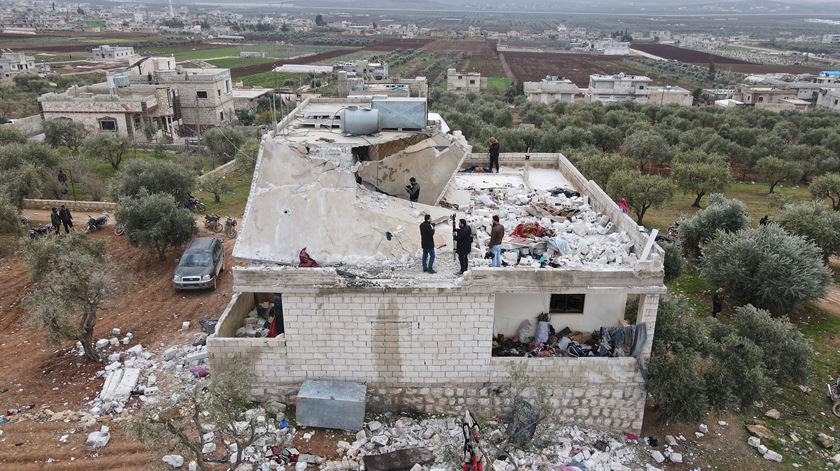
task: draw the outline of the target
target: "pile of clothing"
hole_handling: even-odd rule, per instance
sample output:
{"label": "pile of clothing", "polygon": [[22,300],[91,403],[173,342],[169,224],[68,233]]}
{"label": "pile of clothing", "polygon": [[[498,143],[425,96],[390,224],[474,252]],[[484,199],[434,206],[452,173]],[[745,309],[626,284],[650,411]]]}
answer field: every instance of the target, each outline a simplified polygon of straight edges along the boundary
{"label": "pile of clothing", "polygon": [[646,324],[632,325],[621,325],[613,327],[604,327],[592,332],[572,331],[567,327],[558,332],[548,320],[548,313],[539,315],[535,331],[530,320],[523,321],[514,337],[506,337],[501,334],[497,335],[492,344],[492,355],[502,357],[633,357],[638,359],[646,339]]}

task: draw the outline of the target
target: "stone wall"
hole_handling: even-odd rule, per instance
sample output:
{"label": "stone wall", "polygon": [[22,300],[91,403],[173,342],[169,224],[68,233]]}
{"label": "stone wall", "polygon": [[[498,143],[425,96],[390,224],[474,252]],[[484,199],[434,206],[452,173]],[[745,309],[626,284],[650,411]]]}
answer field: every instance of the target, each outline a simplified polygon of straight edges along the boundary
{"label": "stone wall", "polygon": [[118,207],[117,203],[101,201],[82,201],[60,200],[34,199],[23,199],[23,209],[49,210],[53,207],[59,208],[63,204],[72,211],[110,212],[115,211]]}
{"label": "stone wall", "polygon": [[614,430],[640,431],[644,405],[644,383],[634,358],[491,358],[495,295],[491,293],[455,293],[450,290],[427,289],[423,290],[325,289],[317,293],[303,291],[284,293],[285,339],[222,338],[241,324],[241,313],[250,309],[248,293],[236,296],[222,318],[216,334],[207,339],[210,368],[222,368],[226,363],[237,361],[256,374],[255,397],[291,400],[300,382],[307,378],[329,379],[368,383],[368,400],[371,410],[414,410],[429,413],[460,413],[468,406],[487,416],[505,413],[503,402],[505,387],[510,385],[510,369],[524,371],[530,381],[543,383],[552,394],[552,402],[564,422]]}

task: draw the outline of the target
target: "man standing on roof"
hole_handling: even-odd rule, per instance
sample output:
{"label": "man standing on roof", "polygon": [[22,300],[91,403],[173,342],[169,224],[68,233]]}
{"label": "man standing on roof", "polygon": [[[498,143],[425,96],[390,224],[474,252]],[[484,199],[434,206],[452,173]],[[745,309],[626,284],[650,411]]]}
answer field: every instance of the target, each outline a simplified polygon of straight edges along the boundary
{"label": "man standing on roof", "polygon": [[471,251],[472,245],[472,232],[470,226],[468,226],[465,219],[459,219],[459,227],[456,232],[455,238],[456,244],[456,253],[457,253],[460,265],[460,270],[459,274],[464,274],[468,268],[468,256]]}
{"label": "man standing on roof", "polygon": [[420,186],[416,180],[414,176],[409,179],[410,184],[405,187],[411,202],[417,202],[419,199],[420,190]]}
{"label": "man standing on roof", "polygon": [[494,137],[490,137],[490,143],[489,152],[490,162],[488,170],[491,174],[495,165],[496,173],[499,173],[499,162],[500,146],[498,140]]}
{"label": "man standing on roof", "polygon": [[489,244],[490,250],[493,256],[491,264],[491,267],[501,267],[501,245],[505,231],[504,226],[499,222],[500,220],[498,215],[494,215],[492,219],[493,221],[490,233],[490,239]]}
{"label": "man standing on roof", "polygon": [[434,274],[433,265],[435,259],[434,228],[434,224],[432,224],[430,215],[426,214],[424,218],[424,222],[420,224],[421,245],[423,253],[422,256],[422,260],[423,272]]}

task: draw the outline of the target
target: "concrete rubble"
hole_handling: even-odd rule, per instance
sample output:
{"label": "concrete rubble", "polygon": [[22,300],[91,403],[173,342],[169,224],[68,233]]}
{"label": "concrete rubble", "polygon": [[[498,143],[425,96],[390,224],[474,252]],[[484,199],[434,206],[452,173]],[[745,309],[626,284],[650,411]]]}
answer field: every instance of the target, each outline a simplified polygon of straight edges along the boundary
{"label": "concrete rubble", "polygon": [[268,337],[269,329],[263,327],[266,321],[258,316],[256,310],[252,310],[244,319],[243,326],[238,329],[235,334],[236,337]]}

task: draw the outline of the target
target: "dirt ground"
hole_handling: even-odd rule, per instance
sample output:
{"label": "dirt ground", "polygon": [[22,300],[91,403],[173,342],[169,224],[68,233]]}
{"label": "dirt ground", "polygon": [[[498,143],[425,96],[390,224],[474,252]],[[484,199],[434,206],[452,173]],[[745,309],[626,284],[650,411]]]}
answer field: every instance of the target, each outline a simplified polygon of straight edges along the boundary
{"label": "dirt ground", "polygon": [[590,74],[617,73],[626,68],[620,56],[607,56],[603,55],[570,53],[566,54],[547,53],[504,52],[507,62],[518,80],[529,81],[539,81],[547,75],[559,75],[571,80],[580,87],[588,87]]}
{"label": "dirt ground", "polygon": [[[0,406],[1,410],[49,408],[55,412],[82,409],[99,393],[103,380],[94,376],[106,363],[91,364],[72,352],[72,344],[48,345],[42,331],[31,324],[20,302],[30,284],[24,263],[9,251],[3,251],[0,261],[0,359]],[[199,319],[218,319],[231,296],[232,276],[229,270],[222,274],[216,292],[174,292],[170,282],[178,252],[170,252],[167,261],[161,262],[141,249],[130,247],[124,237],[115,236],[112,230],[100,230],[91,237],[105,240],[108,253],[114,263],[118,285],[117,295],[102,308],[97,323],[94,338],[109,338],[114,327],[135,334],[131,346],[140,343],[144,348],[158,353],[167,346],[192,343],[200,334]],[[82,430],[77,422],[25,422],[0,424],[0,469],[29,470],[43,469],[48,458],[58,461],[49,469],[88,470],[150,470],[150,459],[159,460],[158,453],[153,457],[138,443],[126,437],[118,425],[111,426],[112,440],[98,455],[89,455],[82,446],[89,430]],[[179,330],[183,321],[191,321],[191,327],[186,333]],[[43,212],[28,212],[35,221],[43,220]],[[234,240],[225,241],[226,253],[229,257]],[[58,441],[63,434],[70,434],[68,442],[63,444]],[[128,406],[138,406],[134,398]],[[76,219],[84,219],[84,214],[77,214]],[[103,420],[97,426],[108,423]]]}
{"label": "dirt ground", "polygon": [[252,65],[244,67],[239,67],[231,69],[231,74],[233,78],[238,78],[264,72],[270,71],[277,67],[287,64],[312,64],[326,59],[330,59],[348,54],[356,50],[360,50],[360,48],[346,48],[327,51],[296,58],[292,59],[281,59],[276,62]]}

